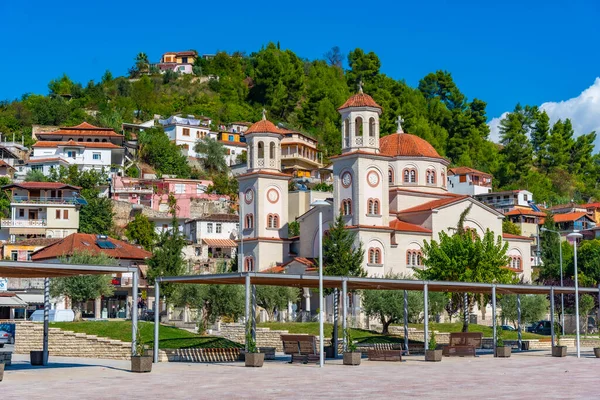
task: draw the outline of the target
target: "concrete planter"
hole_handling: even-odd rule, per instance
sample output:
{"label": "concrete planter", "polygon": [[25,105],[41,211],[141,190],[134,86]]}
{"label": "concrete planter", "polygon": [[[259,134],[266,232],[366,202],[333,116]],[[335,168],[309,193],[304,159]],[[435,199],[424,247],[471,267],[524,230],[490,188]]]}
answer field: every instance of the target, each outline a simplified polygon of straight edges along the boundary
{"label": "concrete planter", "polygon": [[142,373],[151,372],[152,368],[152,364],[153,358],[152,356],[131,356],[131,372]]}
{"label": "concrete planter", "polygon": [[511,356],[511,347],[509,346],[502,346],[498,347],[499,346],[495,347],[495,357],[503,358],[507,358]]}
{"label": "concrete planter", "polygon": [[343,354],[343,364],[346,365],[352,365],[356,366],[360,365],[361,361],[362,353],[360,352],[347,352]]}
{"label": "concrete planter", "polygon": [[552,356],[555,357],[566,357],[567,353],[567,346],[554,346],[552,349]]}
{"label": "concrete planter", "polygon": [[265,354],[263,353],[246,353],[245,356],[245,366],[248,367],[262,367],[264,362]]}
{"label": "concrete planter", "polygon": [[425,361],[434,362],[441,362],[442,358],[442,354],[443,350],[439,349],[441,350],[426,350],[425,353]]}
{"label": "concrete planter", "polygon": [[594,350],[594,354],[596,358],[600,358],[600,347],[597,347],[592,350]]}
{"label": "concrete planter", "polygon": [[0,383],[3,379],[5,367],[5,364],[4,363],[0,363]]}
{"label": "concrete planter", "polygon": [[31,365],[43,365],[43,351],[30,351],[30,361]]}

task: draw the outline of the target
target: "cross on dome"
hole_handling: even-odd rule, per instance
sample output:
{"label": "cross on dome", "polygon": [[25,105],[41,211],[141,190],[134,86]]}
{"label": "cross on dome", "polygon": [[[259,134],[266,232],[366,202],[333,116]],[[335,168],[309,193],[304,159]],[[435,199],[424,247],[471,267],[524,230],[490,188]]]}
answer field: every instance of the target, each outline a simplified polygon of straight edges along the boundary
{"label": "cross on dome", "polygon": [[358,87],[359,93],[363,93],[363,84],[362,80],[359,80],[358,85]]}
{"label": "cross on dome", "polygon": [[263,108],[262,111],[262,120],[266,120],[266,113],[267,113],[266,109]]}
{"label": "cross on dome", "polygon": [[397,122],[397,133],[404,133],[402,126],[403,122],[404,124],[404,119],[402,119],[401,115],[398,115],[396,122]]}

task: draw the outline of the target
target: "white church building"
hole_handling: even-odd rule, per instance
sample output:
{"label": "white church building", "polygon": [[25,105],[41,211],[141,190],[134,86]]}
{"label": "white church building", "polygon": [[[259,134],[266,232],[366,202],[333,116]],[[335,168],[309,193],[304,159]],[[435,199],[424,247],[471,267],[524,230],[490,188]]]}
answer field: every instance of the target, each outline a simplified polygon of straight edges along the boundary
{"label": "white church building", "polygon": [[240,213],[243,224],[243,268],[250,271],[283,270],[290,268],[296,271],[308,268],[305,261],[318,258],[318,213],[323,212],[323,231],[327,230],[340,212],[349,230],[355,232],[356,243],[362,242],[365,252],[363,266],[370,276],[383,276],[388,273],[409,274],[416,268],[423,268],[421,261],[423,241],[438,240],[440,232],[455,229],[462,211],[472,205],[466,220],[466,226],[481,235],[488,229],[508,243],[509,268],[526,282],[531,282],[530,238],[502,233],[502,214],[469,196],[450,193],[447,186],[449,160],[441,157],[429,143],[420,137],[404,132],[399,117],[397,131],[381,137],[379,122],[382,109],[372,98],[361,91],[350,98],[338,109],[342,117],[342,154],[331,158],[333,165],[334,184],[333,198],[328,200],[329,205],[321,205],[313,208],[297,218],[300,224],[300,236],[288,238],[288,180],[292,177],[281,172],[281,149],[282,131],[264,117],[245,132],[248,148],[248,173],[238,176],[240,192]]}

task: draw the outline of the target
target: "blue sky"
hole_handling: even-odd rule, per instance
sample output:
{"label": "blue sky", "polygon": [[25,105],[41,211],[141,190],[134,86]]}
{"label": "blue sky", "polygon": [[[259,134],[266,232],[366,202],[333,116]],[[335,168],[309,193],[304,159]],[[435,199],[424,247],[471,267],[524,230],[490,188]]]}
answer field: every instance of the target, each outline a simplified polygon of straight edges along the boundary
{"label": "blue sky", "polygon": [[470,99],[477,97],[487,101],[489,119],[512,109],[516,103],[533,104],[561,101],[577,97],[599,77],[600,53],[598,49],[600,6],[598,1],[410,1],[371,2],[365,1],[314,1],[292,2],[204,1],[176,3],[150,0],[142,2],[114,1],[33,1],[0,1],[3,61],[0,66],[0,99],[14,99],[28,92],[47,94],[47,82],[65,73],[84,84],[92,79],[98,81],[107,68],[115,75],[125,74],[139,51],[146,51],[152,61],[158,61],[162,52],[195,49],[201,53],[213,53],[219,50],[253,52],[271,40],[307,59],[319,58],[335,44],[345,53],[357,47],[374,52],[381,58],[382,72],[396,79],[404,79],[413,87],[427,73],[440,69],[450,70],[460,88]]}

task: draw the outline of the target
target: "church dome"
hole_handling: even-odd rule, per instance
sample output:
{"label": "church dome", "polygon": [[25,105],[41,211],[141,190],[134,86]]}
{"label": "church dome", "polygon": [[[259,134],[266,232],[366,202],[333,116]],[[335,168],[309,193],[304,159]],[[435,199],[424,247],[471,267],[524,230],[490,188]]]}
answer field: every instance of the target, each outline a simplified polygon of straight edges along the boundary
{"label": "church dome", "polygon": [[282,134],[282,131],[278,128],[271,122],[265,119],[262,119],[252,125],[243,133],[246,135],[254,133],[269,133]]}
{"label": "church dome", "polygon": [[340,110],[352,107],[371,107],[381,109],[383,108],[377,104],[370,95],[362,92],[362,90],[357,93],[353,95],[340,107],[337,109]]}
{"label": "church dome", "polygon": [[380,138],[380,150],[381,154],[393,157],[399,156],[406,157],[415,157],[442,158],[430,143],[423,139],[415,135],[404,133],[395,133]]}

